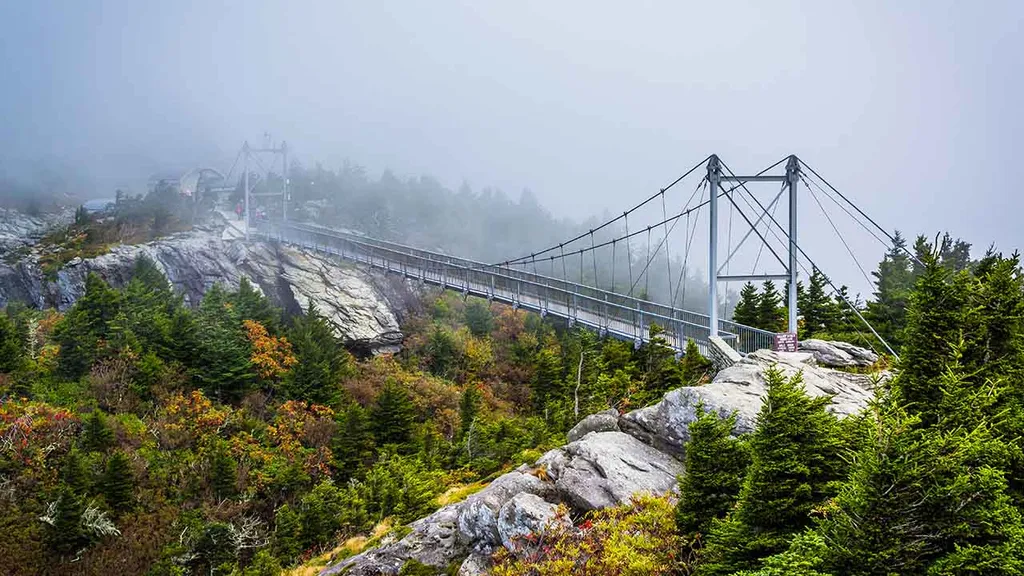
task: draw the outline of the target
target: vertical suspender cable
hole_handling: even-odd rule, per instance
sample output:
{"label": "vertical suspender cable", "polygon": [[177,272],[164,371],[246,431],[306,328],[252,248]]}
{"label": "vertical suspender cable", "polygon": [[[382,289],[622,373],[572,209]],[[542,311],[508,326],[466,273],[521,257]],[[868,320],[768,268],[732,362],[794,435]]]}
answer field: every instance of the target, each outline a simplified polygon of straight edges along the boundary
{"label": "vertical suspender cable", "polygon": [[629,292],[629,296],[632,297],[633,284],[632,263],[630,246],[629,241],[630,236],[628,226],[628,212],[624,212],[626,247],[626,254],[628,266],[630,287]]}
{"label": "vertical suspender cable", "polygon": [[651,256],[650,252],[651,246],[651,228],[649,225],[647,228],[647,261],[648,265],[645,269],[645,281],[644,300],[650,300],[649,287],[649,272],[648,268],[651,260]]}
{"label": "vertical suspender cable", "polygon": [[610,291],[613,292],[615,291],[616,259],[616,239],[612,239],[612,269]]}
{"label": "vertical suspender cable", "polygon": [[664,241],[666,252],[667,275],[668,289],[669,289],[668,296],[670,302],[672,298],[672,285],[671,256],[669,246],[669,231],[667,221],[667,212],[666,210],[664,188],[661,195],[662,196],[663,218]]}
{"label": "vertical suspender cable", "polygon": [[565,259],[563,245],[559,245],[560,254],[560,258],[562,263],[563,273],[563,282],[567,284],[566,261]]}
{"label": "vertical suspender cable", "polygon": [[594,239],[593,230],[590,230],[590,237],[592,245],[591,251],[592,255],[593,266],[594,274],[594,287],[600,290],[596,260],[596,254],[595,243]]}

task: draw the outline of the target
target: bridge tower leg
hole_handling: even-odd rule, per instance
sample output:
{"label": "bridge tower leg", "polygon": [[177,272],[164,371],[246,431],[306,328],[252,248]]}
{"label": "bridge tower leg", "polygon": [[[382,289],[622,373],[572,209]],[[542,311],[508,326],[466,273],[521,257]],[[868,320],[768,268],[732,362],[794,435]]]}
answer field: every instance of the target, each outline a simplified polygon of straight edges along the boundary
{"label": "bridge tower leg", "polygon": [[717,296],[717,266],[718,259],[717,255],[718,221],[718,196],[720,185],[721,169],[718,157],[714,154],[708,159],[707,174],[710,194],[709,199],[710,222],[709,243],[709,303],[708,307],[709,313],[709,337],[718,337],[719,318]]}
{"label": "bridge tower leg", "polygon": [[790,155],[787,165],[786,172],[788,184],[789,206],[789,258],[788,273],[789,277],[788,294],[788,333],[797,334],[798,305],[797,300],[797,270],[798,266],[797,227],[797,195],[800,176],[799,161],[795,155]]}

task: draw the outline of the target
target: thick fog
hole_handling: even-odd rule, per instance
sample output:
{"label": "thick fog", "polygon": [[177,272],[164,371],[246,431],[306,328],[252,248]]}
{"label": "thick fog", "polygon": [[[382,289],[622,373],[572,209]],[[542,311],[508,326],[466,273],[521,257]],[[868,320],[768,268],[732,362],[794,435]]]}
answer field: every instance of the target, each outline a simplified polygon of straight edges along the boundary
{"label": "thick fog", "polygon": [[[345,161],[363,166],[373,180],[389,169],[400,180],[428,175],[448,190],[499,190],[516,202],[524,189],[556,218],[578,222],[620,212],[670,182],[709,153],[717,153],[737,172],[753,172],[795,152],[889,229],[912,235],[948,230],[982,248],[993,242],[1007,251],[1021,246],[1020,233],[1024,83],[1024,4],[1017,2],[769,2],[286,2],[138,1],[68,2],[9,0],[0,6],[0,179],[8,186],[42,183],[84,196],[111,196],[116,187],[140,190],[149,175],[204,165],[228,169],[242,141],[287,140],[301,165],[339,169]],[[866,295],[871,289],[810,198],[801,199],[801,243],[830,276]],[[884,249],[847,220],[837,223],[870,273]],[[696,182],[672,190],[668,211],[679,211]],[[698,268],[706,271],[706,239],[694,242]],[[756,189],[766,204],[777,190],[769,186]]]}

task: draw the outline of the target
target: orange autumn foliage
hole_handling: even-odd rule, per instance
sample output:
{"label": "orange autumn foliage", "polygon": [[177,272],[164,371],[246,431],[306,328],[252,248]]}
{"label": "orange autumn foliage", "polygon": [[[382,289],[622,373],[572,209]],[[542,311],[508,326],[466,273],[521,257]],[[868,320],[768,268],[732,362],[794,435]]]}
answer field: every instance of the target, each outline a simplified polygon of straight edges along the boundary
{"label": "orange autumn foliage", "polygon": [[257,372],[258,376],[263,380],[270,380],[279,378],[285,375],[289,369],[297,363],[297,359],[293,353],[291,343],[284,337],[276,337],[270,336],[266,328],[261,324],[253,320],[245,320],[243,323],[247,337],[252,347],[252,354],[250,359]]}

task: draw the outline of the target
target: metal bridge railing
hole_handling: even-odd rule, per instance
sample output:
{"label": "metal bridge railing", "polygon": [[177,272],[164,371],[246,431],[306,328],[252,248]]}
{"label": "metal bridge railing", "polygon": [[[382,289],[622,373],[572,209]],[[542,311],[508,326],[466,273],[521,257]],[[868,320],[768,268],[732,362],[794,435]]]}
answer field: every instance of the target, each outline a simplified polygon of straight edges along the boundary
{"label": "metal bridge railing", "polygon": [[[345,231],[303,223],[271,224],[261,227],[257,235],[339,255],[344,258],[440,286],[534,310],[542,314],[553,314],[611,335],[638,343],[648,341],[650,324],[657,324],[665,330],[662,335],[676,351],[684,351],[687,339],[693,339],[703,353],[707,353],[707,342],[710,331],[707,316],[560,279],[511,268],[491,265],[371,238]],[[720,336],[742,353],[772,346],[772,333],[727,321],[719,321]]]}

